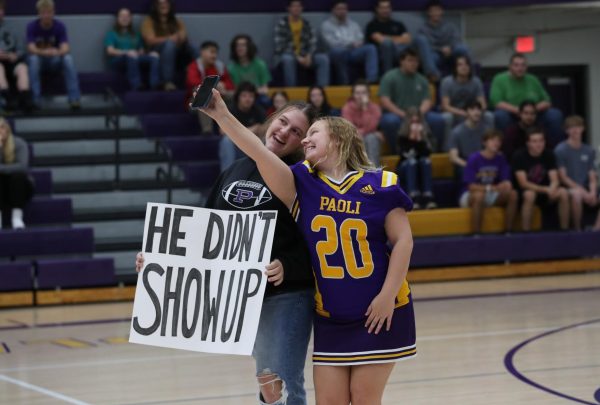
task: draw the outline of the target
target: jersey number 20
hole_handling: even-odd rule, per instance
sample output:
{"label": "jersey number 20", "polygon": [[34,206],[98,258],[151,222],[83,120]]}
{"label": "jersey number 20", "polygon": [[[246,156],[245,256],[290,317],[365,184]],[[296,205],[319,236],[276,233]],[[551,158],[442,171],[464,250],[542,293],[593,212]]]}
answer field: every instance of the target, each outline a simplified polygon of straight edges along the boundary
{"label": "jersey number 20", "polygon": [[[316,233],[325,228],[325,240],[317,242],[316,246],[322,277],[326,278],[341,279],[345,277],[344,268],[340,266],[330,266],[327,262],[327,257],[337,252],[339,248],[339,240],[341,240],[341,245],[346,269],[349,275],[354,278],[365,278],[370,276],[373,272],[374,266],[371,252],[369,248],[369,244],[366,239],[368,230],[365,222],[361,219],[351,218],[345,219],[338,228],[336,222],[332,217],[323,215],[318,215],[311,221],[311,230]],[[353,245],[352,232],[355,232],[361,259],[362,266],[359,266]]]}

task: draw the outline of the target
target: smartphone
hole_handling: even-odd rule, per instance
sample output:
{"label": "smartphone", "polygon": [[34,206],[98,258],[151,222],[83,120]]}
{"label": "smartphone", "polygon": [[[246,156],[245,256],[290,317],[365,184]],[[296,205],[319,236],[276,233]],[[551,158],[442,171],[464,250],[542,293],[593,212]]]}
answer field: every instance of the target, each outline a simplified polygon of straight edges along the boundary
{"label": "smartphone", "polygon": [[219,75],[211,75],[205,77],[201,85],[198,89],[194,98],[192,102],[192,108],[197,109],[205,107],[209,104],[212,96],[212,89],[216,86],[220,79]]}

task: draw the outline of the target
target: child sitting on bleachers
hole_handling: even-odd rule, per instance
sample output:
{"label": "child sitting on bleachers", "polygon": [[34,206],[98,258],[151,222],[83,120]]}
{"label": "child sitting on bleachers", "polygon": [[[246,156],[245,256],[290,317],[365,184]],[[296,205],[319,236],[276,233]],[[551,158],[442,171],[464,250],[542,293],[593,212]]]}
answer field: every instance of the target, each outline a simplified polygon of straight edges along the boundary
{"label": "child sitting on bleachers", "polygon": [[430,156],[432,148],[429,138],[431,132],[426,122],[423,117],[416,108],[410,107],[407,112],[406,118],[399,132],[398,141],[398,148],[401,159],[400,163],[397,168],[397,173],[404,188],[414,202],[413,208],[418,209],[422,206],[428,209],[436,208],[437,206],[433,200],[432,181],[432,170]]}
{"label": "child sitting on bleachers", "polygon": [[13,229],[21,229],[25,227],[23,219],[23,209],[31,199],[33,195],[33,185],[27,174],[29,155],[28,147],[25,141],[21,138],[14,136],[11,128],[9,124],[4,118],[0,118],[0,230],[2,227],[2,212],[8,210],[11,212],[11,225]]}

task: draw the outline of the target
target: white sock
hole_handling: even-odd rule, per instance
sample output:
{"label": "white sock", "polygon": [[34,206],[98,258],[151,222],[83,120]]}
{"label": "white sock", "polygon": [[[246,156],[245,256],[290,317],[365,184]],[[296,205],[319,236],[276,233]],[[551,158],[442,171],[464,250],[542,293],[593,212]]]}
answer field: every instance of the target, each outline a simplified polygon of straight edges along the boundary
{"label": "white sock", "polygon": [[12,209],[12,228],[15,229],[20,229],[25,228],[25,225],[23,221],[23,213],[22,209],[17,208],[13,208],[15,209]]}

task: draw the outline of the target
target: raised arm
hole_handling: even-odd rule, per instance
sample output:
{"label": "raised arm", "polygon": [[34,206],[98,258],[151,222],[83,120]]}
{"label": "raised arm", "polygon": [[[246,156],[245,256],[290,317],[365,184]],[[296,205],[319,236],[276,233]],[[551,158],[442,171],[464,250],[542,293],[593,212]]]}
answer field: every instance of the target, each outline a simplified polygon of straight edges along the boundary
{"label": "raised arm", "polygon": [[255,161],[261,175],[272,192],[290,209],[296,195],[296,190],[292,171],[284,162],[267,148],[258,137],[240,123],[229,111],[219,92],[215,88],[212,91],[212,100],[207,108],[201,110],[215,120],[225,134],[249,157]]}

